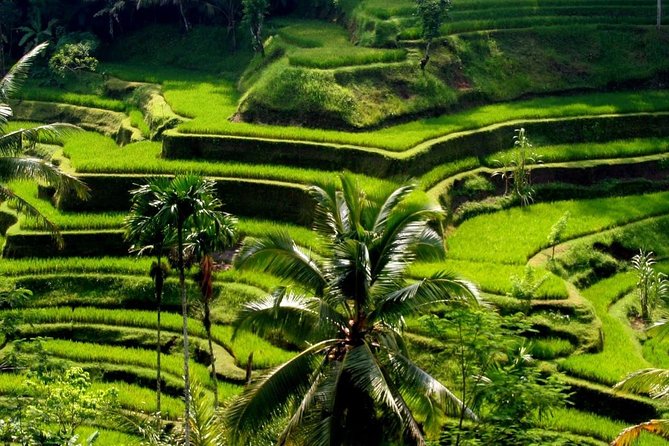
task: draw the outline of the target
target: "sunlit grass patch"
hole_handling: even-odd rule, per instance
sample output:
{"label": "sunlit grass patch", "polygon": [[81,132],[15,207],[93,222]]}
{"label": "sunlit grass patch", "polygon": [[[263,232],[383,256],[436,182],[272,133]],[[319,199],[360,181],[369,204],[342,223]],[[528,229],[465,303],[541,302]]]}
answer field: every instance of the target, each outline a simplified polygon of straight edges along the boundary
{"label": "sunlit grass patch", "polygon": [[583,291],[583,296],[593,304],[596,314],[602,323],[603,337],[604,343],[602,352],[598,353],[572,356],[560,362],[560,368],[573,375],[609,385],[615,384],[631,372],[652,365],[643,357],[642,348],[633,330],[626,319],[626,315],[616,314],[615,307],[609,307],[631,290],[636,282],[636,276],[632,273],[622,273],[599,282]]}
{"label": "sunlit grass patch", "polygon": [[[475,262],[450,259],[444,262],[424,263],[418,263],[411,266],[409,273],[411,277],[416,278],[426,277],[441,271],[448,271],[473,282],[479,286],[481,290],[490,293],[504,295],[511,292],[512,286],[511,276],[523,277],[525,270],[524,265],[512,265],[488,262]],[[547,274],[547,279],[538,290],[535,297],[539,299],[566,299],[568,295],[564,282],[556,276],[540,268],[540,270],[535,271],[535,277],[540,278]]]}
{"label": "sunlit grass patch", "polygon": [[522,208],[514,208],[490,214],[477,216],[462,223],[447,241],[449,256],[454,259],[523,264],[534,254],[547,245],[547,237],[552,226],[569,210],[570,216],[563,238],[565,240],[609,228],[643,218],[663,214],[669,212],[669,193],[663,192],[654,194],[584,200],[574,200],[535,204]]}

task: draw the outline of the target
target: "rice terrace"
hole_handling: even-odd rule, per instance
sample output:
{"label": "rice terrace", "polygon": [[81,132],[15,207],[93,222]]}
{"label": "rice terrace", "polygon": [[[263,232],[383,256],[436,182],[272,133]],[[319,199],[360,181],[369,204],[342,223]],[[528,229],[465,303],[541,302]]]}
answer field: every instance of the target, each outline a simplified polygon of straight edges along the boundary
{"label": "rice terrace", "polygon": [[662,0],[0,0],[0,442],[7,445],[384,446],[669,445],[669,35]]}

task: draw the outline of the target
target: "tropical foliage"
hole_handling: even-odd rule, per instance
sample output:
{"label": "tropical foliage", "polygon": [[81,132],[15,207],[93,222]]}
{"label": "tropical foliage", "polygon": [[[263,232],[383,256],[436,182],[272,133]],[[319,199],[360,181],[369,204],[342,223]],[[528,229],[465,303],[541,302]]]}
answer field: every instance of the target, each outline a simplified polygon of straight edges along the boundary
{"label": "tropical foliage", "polygon": [[[404,317],[455,301],[471,304],[478,302],[478,292],[472,284],[442,272],[417,281],[407,281],[406,269],[415,259],[444,256],[443,239],[438,226],[443,211],[415,191],[415,186],[409,183],[395,190],[379,203],[371,201],[357,186],[352,176],[342,175],[340,190],[311,187],[310,192],[316,203],[314,230],[320,234],[329,251],[326,257],[317,257],[299,247],[285,234],[278,233],[264,239],[247,239],[237,259],[236,266],[274,273],[288,279],[291,284],[277,289],[264,300],[247,304],[236,322],[237,330],[248,329],[267,334],[278,330],[289,340],[305,348],[299,355],[253,382],[227,411],[227,422],[237,444],[247,441],[257,428],[268,426],[272,420],[286,416],[288,420],[278,444],[328,445],[341,444],[360,445],[403,440],[410,444],[424,444],[425,430],[432,431],[439,426],[444,413],[456,413],[464,406],[454,394],[410,360],[402,335]],[[466,410],[468,418],[476,418],[472,411]]]}
{"label": "tropical foliage", "polygon": [[10,131],[5,130],[13,112],[8,104],[9,99],[19,88],[21,83],[28,75],[31,64],[47,46],[46,42],[36,46],[19,60],[0,80],[0,201],[8,201],[20,211],[35,218],[40,225],[49,229],[62,243],[57,227],[40,213],[36,208],[23,198],[16,194],[7,186],[8,182],[15,180],[31,180],[43,185],[56,187],[56,197],[73,190],[81,199],[87,197],[87,188],[82,182],[72,175],[63,172],[56,166],[46,159],[47,154],[38,146],[39,138],[53,137],[67,130],[77,129],[70,124],[52,124]]}

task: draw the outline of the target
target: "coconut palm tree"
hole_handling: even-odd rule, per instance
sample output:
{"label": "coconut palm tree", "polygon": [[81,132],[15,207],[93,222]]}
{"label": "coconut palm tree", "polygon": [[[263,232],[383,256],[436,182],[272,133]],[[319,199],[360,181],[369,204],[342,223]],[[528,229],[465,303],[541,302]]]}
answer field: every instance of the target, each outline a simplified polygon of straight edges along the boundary
{"label": "coconut palm tree", "polygon": [[184,400],[185,404],[184,431],[186,444],[190,444],[190,427],[188,422],[190,414],[190,379],[189,356],[188,319],[188,303],[185,284],[185,267],[184,250],[186,238],[193,229],[203,227],[204,221],[222,228],[224,216],[220,209],[221,203],[215,196],[215,183],[195,175],[176,176],[163,188],[158,188],[154,191],[156,196],[153,203],[158,209],[156,219],[162,226],[167,227],[176,232],[177,261],[179,272],[179,281],[181,296],[183,323],[184,384]]}
{"label": "coconut palm tree", "polygon": [[218,387],[212,338],[211,329],[211,314],[210,307],[213,296],[214,260],[212,256],[214,252],[221,251],[231,247],[237,239],[236,218],[229,214],[223,213],[217,221],[210,222],[205,219],[200,219],[198,228],[188,236],[189,247],[194,257],[199,260],[199,270],[197,276],[197,281],[201,291],[202,315],[202,320],[207,336],[214,387],[214,408],[218,408]]}
{"label": "coconut palm tree", "polygon": [[[288,235],[279,233],[262,240],[248,239],[236,259],[237,268],[251,268],[275,274],[292,282],[292,286],[282,287],[263,300],[247,304],[235,322],[236,330],[249,329],[262,334],[279,331],[290,341],[305,347],[300,354],[251,383],[227,410],[226,418],[232,443],[243,443],[259,429],[287,414],[288,420],[279,440],[278,445],[364,445],[403,440],[408,444],[424,445],[424,430],[438,426],[442,412],[455,412],[464,407],[454,394],[410,360],[401,335],[404,317],[456,300],[473,304],[478,302],[478,292],[473,285],[443,272],[414,282],[406,278],[406,269],[415,259],[443,255],[443,237],[433,225],[443,216],[440,208],[415,191],[415,186],[409,183],[392,192],[379,204],[372,201],[358,187],[351,175],[342,175],[340,191],[309,188],[316,205],[314,229],[320,234],[328,250],[328,256],[318,257],[299,247]],[[474,414],[467,409],[467,416],[474,418]]]}
{"label": "coconut palm tree", "polygon": [[13,180],[32,180],[42,185],[53,186],[56,190],[56,198],[67,191],[74,191],[80,199],[88,197],[88,188],[74,176],[65,173],[45,158],[46,154],[41,152],[37,143],[39,138],[59,136],[66,131],[79,128],[68,124],[58,123],[38,126],[33,128],[8,131],[7,126],[12,114],[9,99],[18,89],[27,76],[31,65],[37,56],[48,46],[47,42],[36,46],[19,60],[0,80],[0,201],[10,201],[18,211],[35,218],[39,224],[48,230],[55,236],[59,246],[62,246],[62,238],[56,226],[27,201],[13,192],[6,184]]}
{"label": "coconut palm tree", "polygon": [[160,417],[161,407],[161,311],[164,280],[167,274],[167,265],[163,264],[162,257],[173,241],[173,233],[156,218],[160,209],[156,201],[157,191],[166,189],[169,184],[169,180],[165,178],[155,178],[131,192],[131,210],[125,221],[125,239],[132,243],[130,251],[135,252],[139,255],[150,253],[156,255],[156,262],[152,263],[149,273],[154,282],[154,291],[156,302],[157,315],[156,350],[157,363],[156,378],[156,392],[157,412]]}

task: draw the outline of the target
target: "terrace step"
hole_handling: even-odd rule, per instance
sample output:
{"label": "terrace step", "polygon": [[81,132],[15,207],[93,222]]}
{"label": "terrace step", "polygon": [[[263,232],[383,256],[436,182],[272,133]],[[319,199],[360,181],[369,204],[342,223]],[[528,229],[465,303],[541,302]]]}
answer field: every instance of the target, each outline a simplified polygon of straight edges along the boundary
{"label": "terrace step", "polygon": [[439,165],[467,157],[483,157],[509,148],[515,128],[524,127],[535,141],[556,144],[576,143],[585,141],[598,142],[632,138],[642,134],[648,137],[663,137],[669,135],[669,112],[652,113],[611,114],[542,119],[521,119],[498,123],[471,130],[460,131],[425,141],[403,152],[394,152],[378,148],[320,142],[287,140],[227,135],[186,134],[173,131],[164,134],[162,156],[168,159],[203,159],[240,162],[254,164],[276,164],[333,171],[347,170],[371,176],[386,178],[401,175],[419,176]]}

